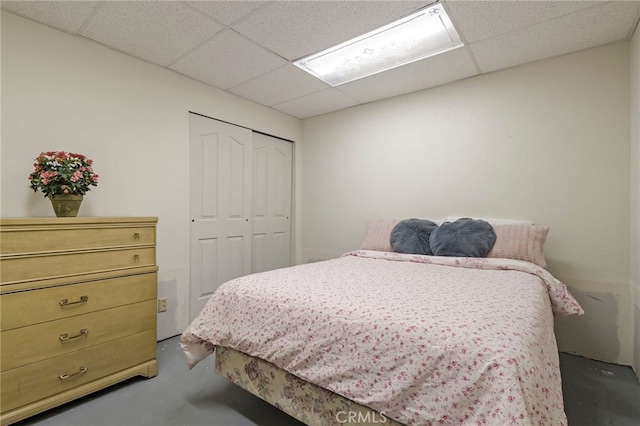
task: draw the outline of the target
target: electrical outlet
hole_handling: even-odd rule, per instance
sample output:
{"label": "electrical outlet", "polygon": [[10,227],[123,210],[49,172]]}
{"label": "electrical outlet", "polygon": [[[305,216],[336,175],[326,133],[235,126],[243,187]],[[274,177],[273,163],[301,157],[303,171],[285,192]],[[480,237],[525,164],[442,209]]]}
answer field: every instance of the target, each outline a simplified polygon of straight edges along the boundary
{"label": "electrical outlet", "polygon": [[165,312],[167,311],[168,307],[168,300],[165,296],[164,298],[159,298],[158,301],[158,313]]}

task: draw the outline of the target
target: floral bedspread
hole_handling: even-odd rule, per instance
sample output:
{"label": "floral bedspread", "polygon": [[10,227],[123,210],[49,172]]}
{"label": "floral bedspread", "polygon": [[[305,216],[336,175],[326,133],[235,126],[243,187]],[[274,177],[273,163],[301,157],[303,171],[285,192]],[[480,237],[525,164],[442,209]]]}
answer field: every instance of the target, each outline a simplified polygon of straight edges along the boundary
{"label": "floral bedspread", "polygon": [[225,346],[268,361],[301,378],[380,412],[406,425],[452,424],[527,425],[566,425],[557,350],[553,327],[553,315],[582,314],[582,309],[563,284],[542,268],[527,262],[502,259],[422,256],[370,251],[355,251],[333,260],[296,266],[242,277],[223,284],[183,334],[181,342],[190,367],[213,353],[215,345]]}

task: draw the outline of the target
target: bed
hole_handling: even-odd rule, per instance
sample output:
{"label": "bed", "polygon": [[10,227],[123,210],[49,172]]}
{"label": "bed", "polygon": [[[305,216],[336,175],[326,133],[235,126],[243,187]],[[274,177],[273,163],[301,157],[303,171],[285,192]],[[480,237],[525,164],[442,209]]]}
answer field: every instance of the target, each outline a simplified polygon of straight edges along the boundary
{"label": "bed", "polygon": [[566,425],[557,350],[553,329],[554,315],[583,314],[580,306],[564,286],[543,267],[531,261],[499,257],[475,258],[394,253],[383,247],[376,250],[355,250],[335,259],[240,277],[222,285],[180,338],[190,368],[216,351],[215,370],[221,375],[309,425],[333,425],[342,423],[428,425],[442,424],[537,425],[545,424]]}

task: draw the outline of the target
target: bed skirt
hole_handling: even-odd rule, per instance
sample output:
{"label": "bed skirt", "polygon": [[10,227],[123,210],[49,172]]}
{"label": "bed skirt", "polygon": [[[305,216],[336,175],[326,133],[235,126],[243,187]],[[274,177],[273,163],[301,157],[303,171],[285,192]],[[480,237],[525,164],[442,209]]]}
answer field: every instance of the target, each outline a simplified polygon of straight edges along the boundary
{"label": "bed skirt", "polygon": [[401,424],[379,412],[345,398],[335,393],[305,381],[264,360],[256,358],[230,348],[218,346],[215,351],[215,372],[225,378],[307,425],[319,426],[352,425],[401,426]]}

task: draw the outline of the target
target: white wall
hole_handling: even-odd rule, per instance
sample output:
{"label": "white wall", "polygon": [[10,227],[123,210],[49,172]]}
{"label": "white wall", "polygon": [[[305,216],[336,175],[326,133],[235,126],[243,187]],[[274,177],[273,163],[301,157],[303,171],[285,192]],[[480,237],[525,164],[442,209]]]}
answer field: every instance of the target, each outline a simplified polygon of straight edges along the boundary
{"label": "white wall", "polygon": [[557,335],[562,350],[598,359],[630,365],[632,357],[631,318],[629,299],[629,174],[630,123],[629,106],[629,42],[622,42],[472,78],[420,92],[303,120],[304,151],[303,156],[303,259],[327,258],[359,247],[367,217],[413,217],[440,218],[447,215],[524,219],[552,227],[545,248],[550,271],[567,284],[588,312],[584,317],[558,320]]}
{"label": "white wall", "polygon": [[631,176],[631,212],[630,216],[631,220],[631,284],[634,331],[634,355],[633,366],[636,373],[640,378],[640,33],[637,29],[630,44],[631,58]]}
{"label": "white wall", "polygon": [[[157,256],[159,267],[159,293],[170,297],[170,320],[160,316],[158,324],[170,323],[180,330],[188,323],[189,256],[189,110],[295,141],[296,155],[300,156],[301,121],[286,115],[210,87],[180,75],[96,44],[2,12],[2,195],[2,217],[54,216],[49,201],[29,189],[27,177],[32,170],[33,159],[42,151],[63,150],[82,153],[94,160],[94,169],[100,176],[100,184],[86,195],[79,214],[83,216],[114,216],[139,215],[159,217]],[[299,210],[299,183],[296,187],[297,212]],[[298,157],[296,175],[300,177]]]}

